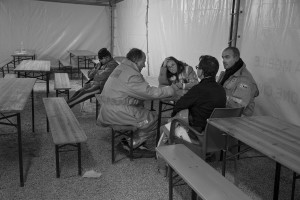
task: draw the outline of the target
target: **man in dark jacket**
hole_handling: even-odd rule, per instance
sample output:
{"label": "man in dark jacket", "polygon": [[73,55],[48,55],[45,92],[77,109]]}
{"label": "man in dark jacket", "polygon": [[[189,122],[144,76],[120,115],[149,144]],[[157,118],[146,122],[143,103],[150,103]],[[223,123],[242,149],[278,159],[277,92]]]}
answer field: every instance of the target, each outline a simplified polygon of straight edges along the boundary
{"label": "man in dark jacket", "polygon": [[196,129],[198,132],[202,132],[206,125],[206,121],[210,116],[214,108],[224,108],[226,105],[226,94],[224,88],[216,82],[216,75],[219,68],[219,64],[216,58],[211,56],[205,55],[199,58],[199,64],[196,68],[198,77],[202,80],[198,84],[193,87],[183,96],[177,101],[172,113],[172,117],[182,110],[187,109],[189,110],[189,125]]}
{"label": "man in dark jacket", "polygon": [[118,64],[112,57],[110,53],[106,48],[101,48],[98,53],[98,56],[100,63],[96,65],[96,67],[88,72],[88,76],[90,79],[82,88],[75,92],[73,96],[67,102],[70,107],[72,107],[77,104],[91,98],[92,97],[96,94],[97,94],[101,93],[105,83],[112,72],[118,65]]}

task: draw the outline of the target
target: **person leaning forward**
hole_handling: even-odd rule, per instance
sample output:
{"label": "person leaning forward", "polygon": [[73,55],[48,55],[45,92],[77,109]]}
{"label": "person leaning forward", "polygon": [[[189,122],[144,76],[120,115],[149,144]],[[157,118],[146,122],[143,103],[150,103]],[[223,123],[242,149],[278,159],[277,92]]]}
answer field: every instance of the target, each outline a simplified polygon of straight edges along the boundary
{"label": "person leaning forward", "polygon": [[108,79],[101,94],[99,99],[101,104],[97,123],[105,125],[109,125],[113,124],[118,125],[129,125],[137,127],[137,131],[134,133],[133,148],[137,148],[144,142],[155,135],[157,123],[157,114],[146,109],[143,104],[145,100],[150,100],[164,98],[172,96],[174,93],[172,86],[158,87],[153,87],[148,84],[141,73],[141,70],[145,67],[146,55],[142,50],[134,48],[127,53],[126,57],[116,69],[112,73]]}
{"label": "person leaning forward", "polygon": [[222,51],[223,64],[225,69],[225,73],[221,73],[218,82],[220,84],[223,86],[226,92],[227,102],[227,107],[234,107],[232,108],[241,107],[245,107],[244,112],[243,110],[243,115],[247,116],[251,116],[254,112],[255,104],[254,99],[259,95],[259,91],[256,83],[250,72],[248,71],[244,62],[240,57],[240,53],[237,47],[227,47]]}

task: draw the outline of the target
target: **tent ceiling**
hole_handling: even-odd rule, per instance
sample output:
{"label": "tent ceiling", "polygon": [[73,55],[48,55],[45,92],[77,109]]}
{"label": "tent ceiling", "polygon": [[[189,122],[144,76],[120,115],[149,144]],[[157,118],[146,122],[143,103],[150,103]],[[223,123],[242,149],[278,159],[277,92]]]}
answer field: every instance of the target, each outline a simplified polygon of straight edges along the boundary
{"label": "tent ceiling", "polygon": [[63,3],[80,4],[90,5],[101,6],[109,6],[117,3],[122,1],[124,0],[38,0],[36,1],[41,1],[56,2]]}

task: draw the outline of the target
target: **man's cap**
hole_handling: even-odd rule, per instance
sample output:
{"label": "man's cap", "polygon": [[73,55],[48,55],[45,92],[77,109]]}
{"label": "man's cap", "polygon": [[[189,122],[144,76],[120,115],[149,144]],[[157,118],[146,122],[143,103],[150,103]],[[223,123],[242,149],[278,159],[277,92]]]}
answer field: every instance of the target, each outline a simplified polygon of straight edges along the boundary
{"label": "man's cap", "polygon": [[99,60],[100,60],[107,56],[111,56],[110,52],[105,48],[103,48],[99,50],[98,55]]}

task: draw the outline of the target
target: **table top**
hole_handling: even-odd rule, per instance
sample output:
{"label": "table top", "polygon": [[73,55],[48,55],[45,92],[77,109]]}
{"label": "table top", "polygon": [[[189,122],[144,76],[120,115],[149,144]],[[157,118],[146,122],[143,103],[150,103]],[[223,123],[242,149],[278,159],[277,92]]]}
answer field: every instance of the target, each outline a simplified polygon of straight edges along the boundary
{"label": "table top", "polygon": [[144,76],[144,79],[148,82],[150,86],[159,87],[158,77],[152,76]]}
{"label": "table top", "polygon": [[164,158],[164,159],[193,189],[200,197],[204,199],[225,200],[242,200],[250,200],[251,198],[247,196],[241,191],[232,183],[224,177],[217,171],[184,145],[182,144],[178,144],[174,145],[161,146],[156,148],[157,153]]}
{"label": "table top", "polygon": [[1,77],[0,82],[0,112],[3,113],[19,113],[23,110],[28,98],[30,95],[36,80],[36,78],[22,78],[2,79]]}
{"label": "table top", "polygon": [[253,148],[272,159],[279,163],[300,174],[300,127],[271,116],[254,116],[250,117],[221,118],[208,119],[208,123],[216,127]]}
{"label": "table top", "polygon": [[17,72],[50,72],[50,61],[38,60],[23,60],[14,70]]}
{"label": "table top", "polygon": [[91,51],[87,50],[71,50],[67,51],[71,54],[73,54],[75,56],[97,56],[97,54]]}
{"label": "table top", "polygon": [[35,54],[35,50],[26,49],[22,51],[21,50],[17,50],[13,52],[12,56],[34,56]]}

